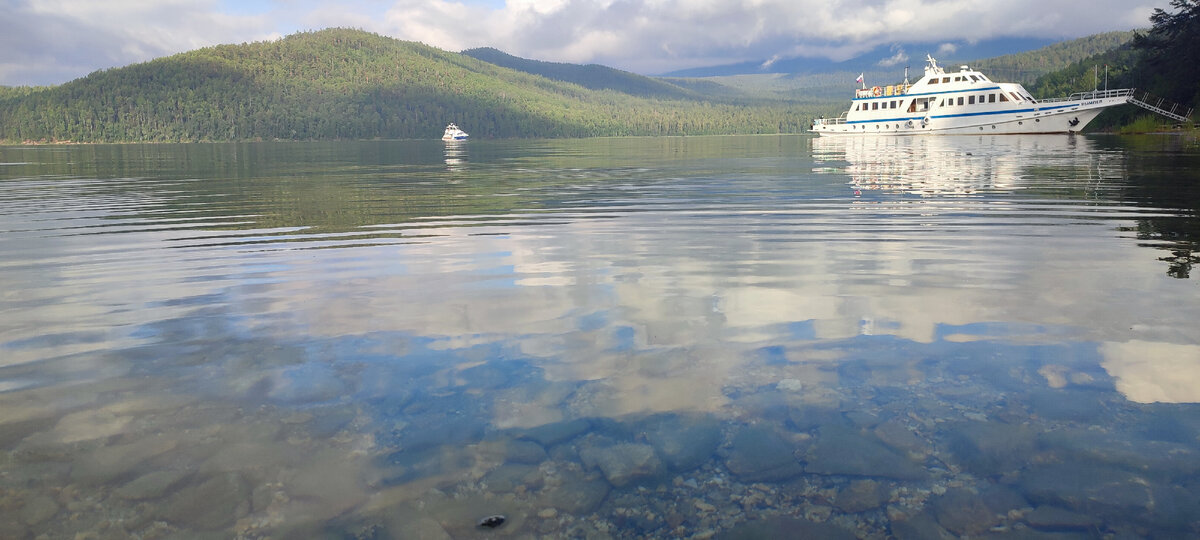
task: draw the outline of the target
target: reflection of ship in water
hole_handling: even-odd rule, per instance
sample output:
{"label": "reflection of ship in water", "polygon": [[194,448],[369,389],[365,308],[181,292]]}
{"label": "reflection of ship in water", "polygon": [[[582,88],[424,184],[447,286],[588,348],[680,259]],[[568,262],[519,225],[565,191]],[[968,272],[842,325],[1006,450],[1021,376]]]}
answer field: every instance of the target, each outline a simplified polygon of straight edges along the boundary
{"label": "reflection of ship in water", "polygon": [[447,170],[453,172],[465,170],[467,161],[467,153],[465,145],[453,144],[448,144],[444,146],[444,158]]}
{"label": "reflection of ship in water", "polygon": [[1084,166],[1083,177],[1099,176],[1101,169],[1093,161],[1095,153],[1091,151],[1091,141],[1081,137],[1048,136],[908,137],[822,137],[811,140],[816,170],[843,172],[850,176],[850,187],[856,191],[884,191],[923,195],[962,195],[992,191],[1006,192],[1025,187],[1024,177],[1029,169],[1041,163],[1056,167],[1065,166],[1073,170],[1072,176],[1078,178],[1079,168]]}

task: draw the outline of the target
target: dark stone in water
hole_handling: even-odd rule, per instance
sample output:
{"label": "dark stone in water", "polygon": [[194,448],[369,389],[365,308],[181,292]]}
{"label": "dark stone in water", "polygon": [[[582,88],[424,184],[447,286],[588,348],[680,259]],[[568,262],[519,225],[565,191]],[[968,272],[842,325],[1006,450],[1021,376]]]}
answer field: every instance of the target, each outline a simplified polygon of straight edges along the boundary
{"label": "dark stone in water", "polygon": [[1146,515],[1156,503],[1152,488],[1142,476],[1118,468],[1101,466],[1093,463],[1060,463],[1029,468],[1021,477],[1020,485],[1027,498],[1038,504],[1060,506],[1090,515],[1104,517],[1119,522]]}
{"label": "dark stone in water", "polygon": [[494,493],[511,493],[519,486],[524,485],[528,486],[532,483],[540,483],[537,467],[531,465],[515,464],[505,464],[488,473],[482,479],[488,490]]}
{"label": "dark stone in water", "polygon": [[481,519],[478,523],[478,526],[482,528],[493,529],[500,527],[507,521],[504,515],[493,515]]}
{"label": "dark stone in water", "polygon": [[1028,524],[1036,528],[1044,530],[1087,530],[1096,524],[1096,520],[1090,516],[1070,511],[1062,508],[1050,506],[1039,506],[1025,518]]}
{"label": "dark stone in water", "polygon": [[725,458],[726,466],[743,481],[751,482],[768,481],[778,481],[802,474],[804,470],[797,461],[794,455],[794,445],[790,444],[769,428],[758,426],[751,426],[743,429],[734,436],[732,447]]}
{"label": "dark stone in water", "polygon": [[1037,439],[1042,447],[1056,453],[1064,461],[1093,461],[1168,480],[1177,476],[1192,476],[1200,472],[1200,451],[1192,444],[1158,441],[1139,440],[1135,435],[1128,433],[1102,433],[1084,429],[1047,432]]}
{"label": "dark stone in water", "polygon": [[677,471],[688,471],[698,467],[712,457],[722,439],[721,427],[719,422],[708,416],[693,417],[669,415],[653,417],[644,424],[644,432],[647,440],[670,469]]}
{"label": "dark stone in water", "polygon": [[809,450],[806,457],[805,471],[818,474],[833,475],[868,476],[890,478],[901,480],[919,480],[927,477],[928,473],[923,467],[896,453],[872,436],[865,435],[852,428],[829,426],[821,429],[816,442]]}
{"label": "dark stone in water", "polygon": [[1035,432],[1026,426],[1008,424],[1000,422],[962,422],[949,425],[943,428],[950,433],[947,437],[949,449],[967,469],[981,476],[996,476],[1025,466],[1035,450]]}
{"label": "dark stone in water", "polygon": [[888,499],[880,483],[869,479],[852,481],[849,486],[839,492],[834,500],[834,506],[846,513],[857,513],[878,508]]}
{"label": "dark stone in water", "polygon": [[960,535],[974,536],[985,532],[998,522],[996,514],[989,509],[980,496],[963,489],[952,489],[933,501],[933,508],[939,524],[946,529]]}
{"label": "dark stone in water", "polygon": [[843,426],[848,425],[848,420],[838,411],[830,408],[807,406],[794,408],[790,412],[789,418],[796,430],[804,432],[811,431],[826,426]]}
{"label": "dark stone in water", "polygon": [[615,486],[623,486],[637,480],[656,477],[664,470],[661,462],[650,445],[622,443],[609,446],[590,446],[580,449],[580,458],[586,466],[599,468],[609,482]]}
{"label": "dark stone in water", "polygon": [[900,521],[892,521],[891,526],[892,534],[898,540],[957,540],[957,537],[942,527],[930,513],[926,511],[915,515],[906,520]]}
{"label": "dark stone in water", "polygon": [[816,523],[797,518],[782,516],[774,516],[757,520],[752,520],[738,525],[719,536],[723,540],[778,539],[810,539],[833,540],[857,540],[856,535],[851,531],[830,523]]}
{"label": "dark stone in water", "polygon": [[1106,409],[1100,399],[1102,393],[1091,390],[1061,389],[1043,388],[1032,390],[1026,398],[1032,412],[1042,417],[1057,420],[1088,422],[1095,420],[1105,413]]}
{"label": "dark stone in water", "polygon": [[197,484],[183,488],[170,498],[163,510],[163,516],[168,522],[185,527],[204,530],[222,529],[231,525],[239,518],[248,513],[250,491],[245,481],[236,473],[223,473],[209,478]]}
{"label": "dark stone in water", "polygon": [[518,437],[522,439],[532,440],[545,447],[550,447],[569,440],[591,429],[591,422],[586,419],[576,419],[574,420],[548,424],[525,430]]}
{"label": "dark stone in water", "polygon": [[608,495],[611,488],[610,484],[602,478],[589,477],[581,473],[568,470],[562,473],[561,483],[552,486],[548,486],[541,491],[540,500],[541,505],[554,507],[565,512],[577,515],[586,515],[595,510],[604,500]]}

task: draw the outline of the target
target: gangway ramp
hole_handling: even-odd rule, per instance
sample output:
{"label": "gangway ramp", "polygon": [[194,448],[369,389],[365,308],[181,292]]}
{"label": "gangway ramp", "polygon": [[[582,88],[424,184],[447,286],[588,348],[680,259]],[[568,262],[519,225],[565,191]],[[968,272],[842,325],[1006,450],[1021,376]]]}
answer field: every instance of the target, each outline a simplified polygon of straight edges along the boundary
{"label": "gangway ramp", "polygon": [[1153,112],[1180,122],[1189,122],[1192,113],[1194,109],[1190,108],[1185,110],[1178,104],[1167,101],[1163,98],[1158,97],[1146,92],[1139,93],[1135,91],[1128,97],[1128,102]]}

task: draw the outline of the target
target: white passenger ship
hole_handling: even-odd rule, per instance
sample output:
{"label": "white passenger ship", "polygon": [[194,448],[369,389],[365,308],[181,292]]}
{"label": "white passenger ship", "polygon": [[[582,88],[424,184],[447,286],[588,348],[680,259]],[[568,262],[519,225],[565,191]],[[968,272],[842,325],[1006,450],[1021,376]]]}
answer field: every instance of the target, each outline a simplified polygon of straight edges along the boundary
{"label": "white passenger ship", "polygon": [[858,89],[849,111],[836,118],[815,119],[811,130],[821,135],[848,134],[970,134],[1063,133],[1080,131],[1104,109],[1129,102],[1134,89],[1106,90],[1073,94],[1069,97],[1044,100],[1036,100],[1018,83],[995,83],[984,75],[964,65],[956,73],[948,73],[928,54],[924,77],[915,83]]}

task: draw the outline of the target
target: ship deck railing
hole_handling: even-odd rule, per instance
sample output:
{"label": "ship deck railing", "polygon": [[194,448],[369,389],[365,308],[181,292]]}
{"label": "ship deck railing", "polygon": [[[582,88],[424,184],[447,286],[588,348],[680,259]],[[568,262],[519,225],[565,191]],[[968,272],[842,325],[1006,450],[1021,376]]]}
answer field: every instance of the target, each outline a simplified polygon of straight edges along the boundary
{"label": "ship deck railing", "polygon": [[1094,99],[1117,98],[1124,97],[1128,98],[1134,95],[1135,89],[1131,88],[1124,89],[1100,90],[1074,93],[1067,97],[1063,98],[1054,98],[1037,100],[1037,103],[1050,103],[1072,101],[1078,101]]}

